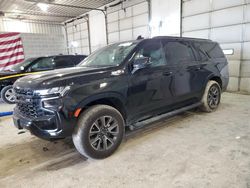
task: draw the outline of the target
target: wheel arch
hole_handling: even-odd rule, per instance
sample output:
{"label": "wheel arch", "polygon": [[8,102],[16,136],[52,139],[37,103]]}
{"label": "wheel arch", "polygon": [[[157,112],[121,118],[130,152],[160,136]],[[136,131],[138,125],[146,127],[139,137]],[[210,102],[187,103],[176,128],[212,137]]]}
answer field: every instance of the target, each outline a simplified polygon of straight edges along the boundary
{"label": "wheel arch", "polygon": [[219,76],[211,75],[207,81],[207,82],[211,80],[216,81],[219,85],[222,90],[222,80]]}
{"label": "wheel arch", "polygon": [[13,85],[13,83],[9,81],[7,82],[2,82],[0,85],[0,91],[5,87],[9,86],[10,85],[14,86]]}
{"label": "wheel arch", "polygon": [[108,92],[108,93],[97,94],[93,96],[87,98],[80,102],[76,109],[81,108],[81,113],[86,109],[94,105],[102,104],[111,106],[118,110],[122,115],[124,118],[125,121],[127,117],[127,110],[125,106],[125,99],[121,94],[112,92]]}
{"label": "wheel arch", "polygon": [[208,76],[204,85],[202,89],[202,93],[201,97],[202,97],[205,91],[206,87],[208,83],[208,82],[212,80],[217,82],[222,90],[222,78],[221,80],[220,76],[212,74]]}

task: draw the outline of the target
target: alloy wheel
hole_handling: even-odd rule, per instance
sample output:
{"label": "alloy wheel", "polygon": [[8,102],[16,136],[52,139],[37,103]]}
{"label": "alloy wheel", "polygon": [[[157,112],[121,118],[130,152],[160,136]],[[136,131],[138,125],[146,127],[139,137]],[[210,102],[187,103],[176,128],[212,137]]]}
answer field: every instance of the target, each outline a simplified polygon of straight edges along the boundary
{"label": "alloy wheel", "polygon": [[213,109],[217,107],[219,103],[220,99],[220,90],[218,86],[216,85],[212,85],[209,90],[208,93],[208,105]]}
{"label": "alloy wheel", "polygon": [[119,132],[119,128],[117,120],[113,117],[109,116],[102,116],[98,118],[92,125],[89,132],[89,141],[92,148],[98,151],[102,151],[109,150],[115,143],[117,139],[117,136]]}
{"label": "alloy wheel", "polygon": [[4,95],[6,99],[10,102],[15,102],[15,97],[14,90],[15,89],[11,88],[7,90]]}

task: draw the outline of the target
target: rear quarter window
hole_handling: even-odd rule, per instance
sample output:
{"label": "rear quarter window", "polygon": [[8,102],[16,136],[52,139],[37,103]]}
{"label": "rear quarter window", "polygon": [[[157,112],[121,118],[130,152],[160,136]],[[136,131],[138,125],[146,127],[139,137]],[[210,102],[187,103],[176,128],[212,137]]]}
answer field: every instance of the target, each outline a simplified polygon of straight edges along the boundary
{"label": "rear quarter window", "polygon": [[200,48],[211,58],[223,58],[225,57],[223,52],[220,47],[218,43],[212,42],[203,42],[205,43],[200,43]]}
{"label": "rear quarter window", "polygon": [[200,43],[196,42],[193,42],[192,44],[195,51],[196,56],[198,61],[202,61],[201,62],[209,60],[208,59],[208,55],[201,47]]}

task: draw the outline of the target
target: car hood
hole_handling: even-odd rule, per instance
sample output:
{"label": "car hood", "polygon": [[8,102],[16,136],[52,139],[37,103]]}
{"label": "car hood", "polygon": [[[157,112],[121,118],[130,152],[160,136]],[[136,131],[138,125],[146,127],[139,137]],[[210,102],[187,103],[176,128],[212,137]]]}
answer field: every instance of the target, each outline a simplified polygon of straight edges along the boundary
{"label": "car hood", "polygon": [[104,68],[100,68],[80,67],[76,67],[72,68],[68,68],[55,70],[51,71],[47,71],[43,73],[36,74],[27,76],[21,78],[16,81],[14,87],[26,88],[33,89],[39,89],[55,87],[68,85],[81,84],[85,82],[87,83],[88,82],[102,78],[104,74],[106,74],[110,73],[110,69]]}

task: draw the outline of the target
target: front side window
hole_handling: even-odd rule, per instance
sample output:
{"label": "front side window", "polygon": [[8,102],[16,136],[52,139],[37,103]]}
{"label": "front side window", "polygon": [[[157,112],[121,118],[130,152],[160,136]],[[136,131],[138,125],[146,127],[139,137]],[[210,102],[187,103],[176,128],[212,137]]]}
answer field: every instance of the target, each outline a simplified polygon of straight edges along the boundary
{"label": "front side window", "polygon": [[147,63],[152,67],[154,67],[166,65],[165,56],[164,58],[164,53],[161,42],[159,41],[149,41],[145,43],[137,53],[135,56],[134,60],[136,61],[136,60],[148,58],[148,62]]}
{"label": "front side window", "polygon": [[81,62],[78,66],[89,67],[107,67],[116,66],[120,65],[131,51],[137,44],[136,42],[123,42],[125,43],[121,43],[110,45],[106,47],[100,49],[93,53]]}
{"label": "front side window", "polygon": [[42,58],[39,60],[28,69],[31,71],[39,71],[50,70],[55,68],[55,65],[54,58],[50,57],[44,57],[46,58]]}
{"label": "front side window", "polygon": [[195,58],[192,51],[192,48],[184,43],[180,42],[166,42],[164,46],[165,53],[167,62],[169,64],[178,64],[182,62],[190,62],[195,61]]}

